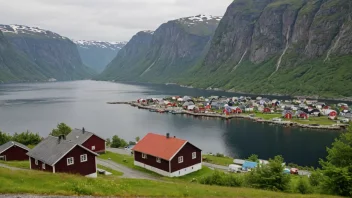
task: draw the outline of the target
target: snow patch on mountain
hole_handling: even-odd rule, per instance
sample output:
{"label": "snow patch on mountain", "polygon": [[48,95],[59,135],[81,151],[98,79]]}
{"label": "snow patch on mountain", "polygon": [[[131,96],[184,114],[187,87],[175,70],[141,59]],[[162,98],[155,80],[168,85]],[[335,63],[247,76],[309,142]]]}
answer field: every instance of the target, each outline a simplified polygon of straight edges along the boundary
{"label": "snow patch on mountain", "polygon": [[10,25],[1,25],[0,23],[0,29],[3,33],[16,34],[21,34],[36,35],[40,35],[52,38],[65,39],[69,39],[56,33],[46,30],[42,29],[38,27],[32,27],[21,25],[12,24]]}
{"label": "snow patch on mountain", "polygon": [[73,42],[80,47],[85,48],[95,47],[100,48],[109,48],[113,50],[118,50],[125,46],[128,43],[126,42],[114,42],[96,41],[78,40],[74,40]]}
{"label": "snow patch on mountain", "polygon": [[202,22],[206,22],[206,23],[210,21],[219,21],[223,18],[220,16],[204,15],[197,15],[195,16],[187,17],[179,19],[177,20],[181,22],[186,22],[192,25],[196,23]]}

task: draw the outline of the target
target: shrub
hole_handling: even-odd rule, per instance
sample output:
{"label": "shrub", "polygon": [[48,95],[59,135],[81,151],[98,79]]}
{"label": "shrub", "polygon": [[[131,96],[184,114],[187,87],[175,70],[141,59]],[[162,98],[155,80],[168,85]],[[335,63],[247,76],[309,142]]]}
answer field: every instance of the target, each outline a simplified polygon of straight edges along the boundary
{"label": "shrub", "polygon": [[8,142],[12,139],[11,135],[10,135],[6,133],[4,133],[0,131],[0,145],[4,144]]}
{"label": "shrub", "polygon": [[296,187],[297,192],[301,193],[302,194],[308,194],[313,192],[312,188],[310,184],[306,178],[301,177],[298,182],[297,186]]}
{"label": "shrub", "polygon": [[243,185],[243,179],[241,175],[229,174],[227,174],[223,172],[217,171],[215,171],[212,175],[204,177],[201,178],[200,181],[201,184],[212,185],[226,186],[235,187],[239,187]]}
{"label": "shrub", "polygon": [[312,172],[309,178],[309,183],[310,181],[311,186],[319,186],[324,178],[324,176],[321,172],[317,171],[313,171],[315,172]]}
{"label": "shrub", "polygon": [[35,134],[31,132],[27,131],[28,132],[19,133],[15,133],[13,137],[12,136],[12,140],[20,143],[26,145],[37,145],[41,140],[41,136],[40,138],[39,134]]}
{"label": "shrub", "polygon": [[218,153],[217,152],[216,157],[224,157],[224,154]]}

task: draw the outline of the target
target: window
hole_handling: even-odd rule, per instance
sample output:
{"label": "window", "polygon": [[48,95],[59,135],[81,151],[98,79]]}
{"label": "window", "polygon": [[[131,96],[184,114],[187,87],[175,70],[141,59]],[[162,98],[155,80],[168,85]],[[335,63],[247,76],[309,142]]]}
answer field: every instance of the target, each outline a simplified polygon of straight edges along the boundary
{"label": "window", "polygon": [[38,165],[38,160],[35,160],[35,165]]}
{"label": "window", "polygon": [[42,169],[45,170],[45,163],[42,164]]}
{"label": "window", "polygon": [[84,155],[80,155],[80,162],[87,162],[87,154],[82,154]]}
{"label": "window", "polygon": [[67,159],[67,163],[68,167],[69,165],[73,165],[74,163],[74,158],[72,157],[68,158]]}
{"label": "window", "polygon": [[95,146],[92,146],[91,149],[92,150],[94,151],[95,150]]}
{"label": "window", "polygon": [[179,156],[178,159],[178,163],[183,163],[183,156]]}
{"label": "window", "polygon": [[156,162],[159,163],[161,163],[161,159],[160,158],[156,158]]}
{"label": "window", "polygon": [[196,159],[196,152],[193,152],[192,155],[192,159]]}
{"label": "window", "polygon": [[142,157],[143,159],[147,159],[147,155],[143,153],[142,152]]}

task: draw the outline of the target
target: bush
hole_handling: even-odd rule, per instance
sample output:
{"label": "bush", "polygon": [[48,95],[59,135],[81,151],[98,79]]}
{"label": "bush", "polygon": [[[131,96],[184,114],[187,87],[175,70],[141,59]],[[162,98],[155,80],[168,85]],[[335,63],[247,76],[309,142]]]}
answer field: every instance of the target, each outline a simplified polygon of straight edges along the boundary
{"label": "bush", "polygon": [[41,136],[40,138],[39,134],[35,134],[31,132],[27,131],[28,132],[19,133],[15,133],[13,137],[12,136],[12,140],[20,143],[26,145],[37,145],[41,140]]}
{"label": "bush", "polygon": [[218,153],[217,152],[216,157],[224,157],[224,154]]}
{"label": "bush", "polygon": [[11,135],[10,135],[6,133],[4,133],[0,131],[0,145],[4,144],[8,142],[12,139]]}
{"label": "bush", "polygon": [[263,189],[277,191],[284,191],[288,189],[289,187],[290,179],[290,175],[286,174],[284,174],[284,166],[282,166],[283,161],[284,161],[282,157],[277,155],[274,159],[270,159],[268,165],[262,165],[253,170],[248,174],[247,179],[248,184],[253,187]]}
{"label": "bush", "polygon": [[308,194],[313,192],[312,188],[310,184],[307,179],[308,178],[305,178],[301,177],[298,182],[297,186],[296,187],[297,192],[301,193],[302,194]]}
{"label": "bush", "polygon": [[324,176],[321,172],[317,171],[313,171],[315,172],[312,172],[309,178],[310,185],[313,186],[319,186],[324,178]]}
{"label": "bush", "polygon": [[234,187],[240,187],[244,184],[243,179],[240,175],[231,174],[227,174],[223,172],[217,171],[216,171],[211,175],[206,177],[202,177],[200,180],[200,184],[213,185],[225,186]]}

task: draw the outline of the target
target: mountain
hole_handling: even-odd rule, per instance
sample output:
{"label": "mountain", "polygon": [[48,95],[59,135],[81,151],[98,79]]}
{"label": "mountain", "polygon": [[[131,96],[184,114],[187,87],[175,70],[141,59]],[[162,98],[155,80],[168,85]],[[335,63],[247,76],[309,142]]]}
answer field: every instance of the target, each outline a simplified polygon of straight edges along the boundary
{"label": "mountain", "polygon": [[4,82],[37,81],[41,81],[47,79],[40,71],[37,65],[29,60],[24,54],[22,54],[15,49],[5,37],[0,30],[0,83]]}
{"label": "mountain", "polygon": [[74,41],[78,48],[79,53],[84,64],[98,72],[102,72],[105,68],[116,56],[119,50],[123,48],[126,44],[126,42],[111,42],[93,41],[77,40],[79,41]]}
{"label": "mountain", "polygon": [[83,64],[78,52],[76,45],[69,39],[53,32],[35,27],[31,27],[20,25],[0,25],[0,29],[4,34],[5,38],[10,42],[14,49],[24,55],[30,61],[36,65],[42,75],[49,79],[52,78],[59,80],[71,80],[88,78],[93,74],[92,70],[87,67]]}
{"label": "mountain", "polygon": [[188,17],[170,21],[161,25],[155,32],[149,31],[140,32],[136,34],[118,54],[116,58],[108,65],[106,69],[97,79],[109,80],[132,81],[157,82],[167,82],[177,78],[196,64],[206,53],[212,37],[222,17],[199,15],[198,16]]}
{"label": "mountain", "polygon": [[228,8],[215,33],[209,51],[202,62],[187,76],[183,78],[183,83],[197,87],[206,88],[219,88],[239,92],[269,94],[302,95],[332,97],[350,97],[352,90],[352,32],[352,23],[351,16],[352,6],[350,0],[235,0]]}

